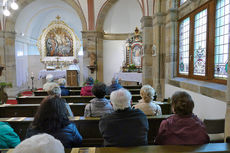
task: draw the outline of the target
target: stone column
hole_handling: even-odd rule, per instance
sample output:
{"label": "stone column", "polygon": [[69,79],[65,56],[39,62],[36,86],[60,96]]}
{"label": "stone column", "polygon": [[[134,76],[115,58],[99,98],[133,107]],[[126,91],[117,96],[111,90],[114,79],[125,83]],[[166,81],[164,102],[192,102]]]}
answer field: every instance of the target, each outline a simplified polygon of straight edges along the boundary
{"label": "stone column", "polygon": [[152,54],[153,36],[152,19],[152,17],[148,16],[143,16],[141,20],[142,26],[143,45],[143,49],[144,53],[143,58],[143,63],[142,72],[143,70],[142,77],[142,81],[143,85],[147,84],[152,85],[153,81],[152,66]]}
{"label": "stone column", "polygon": [[13,87],[12,88],[8,88],[6,91],[9,97],[15,97],[19,90],[17,87],[16,76],[16,68],[15,49],[15,32],[4,32],[4,31],[0,33],[1,47],[0,45],[1,51],[0,55],[1,57],[1,63],[5,68],[3,71],[1,78],[1,81],[9,83],[12,83]]}
{"label": "stone column", "polygon": [[[87,74],[84,74],[84,81],[87,76],[91,76],[96,80],[103,82],[103,32],[91,31],[82,31],[83,45],[83,49],[84,53],[83,62],[84,71],[82,72],[87,72]],[[88,68],[87,66],[92,66],[94,65],[96,66],[96,70],[92,73],[91,72]]]}
{"label": "stone column", "polygon": [[165,48],[167,44],[165,44],[165,37],[168,37],[168,34],[165,33],[165,19],[166,13],[165,13],[161,10],[163,9],[165,5],[165,1],[157,0],[156,0],[155,7],[155,13],[153,17],[153,30],[154,36],[153,43],[156,49],[155,53],[153,57],[153,85],[157,93],[157,96],[158,100],[162,100],[164,98],[165,78]]}

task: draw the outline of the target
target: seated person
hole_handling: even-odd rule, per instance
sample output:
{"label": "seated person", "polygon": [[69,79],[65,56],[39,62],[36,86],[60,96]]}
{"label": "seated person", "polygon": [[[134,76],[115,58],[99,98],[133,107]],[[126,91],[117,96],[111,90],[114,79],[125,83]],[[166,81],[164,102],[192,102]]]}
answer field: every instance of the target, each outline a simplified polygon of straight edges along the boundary
{"label": "seated person", "polygon": [[120,84],[119,85],[118,78],[113,77],[112,82],[112,84],[108,87],[107,92],[108,95],[112,93],[110,92],[123,88]]}
{"label": "seated person", "polygon": [[111,105],[109,100],[105,98],[106,92],[106,85],[103,83],[95,83],[92,89],[93,96],[94,95],[97,97],[90,100],[90,104],[87,104],[85,108],[84,116],[87,117],[100,117],[104,114],[113,112],[113,110],[112,105]]}
{"label": "seated person", "polygon": [[44,99],[41,103],[36,113],[33,121],[27,130],[26,137],[27,138],[32,137],[30,136],[36,135],[41,133],[45,133],[49,134],[53,136],[57,139],[61,141],[65,148],[71,148],[76,147],[80,145],[82,141],[82,137],[78,131],[76,127],[75,123],[70,122],[67,114],[67,110],[65,108],[65,102],[60,97],[54,96],[49,96]]}
{"label": "seated person", "polygon": [[19,136],[15,133],[13,128],[11,128],[9,124],[5,122],[0,122],[0,149],[4,149],[13,148],[17,146],[20,142],[20,140]]}
{"label": "seated person", "polygon": [[19,144],[13,151],[13,153],[65,153],[64,147],[60,141],[56,139],[52,136],[48,134],[37,134],[39,135],[35,135],[27,139],[26,139]]}
{"label": "seated person", "polygon": [[61,96],[69,96],[69,90],[65,87],[66,81],[64,78],[60,78],[58,81],[58,83],[61,89]]}
{"label": "seated person", "polygon": [[104,139],[104,145],[107,146],[132,146],[147,145],[148,143],[148,137],[147,139],[149,127],[147,118],[145,114],[143,112],[138,109],[132,109],[130,103],[132,97],[131,94],[128,90],[124,89],[118,89],[120,90],[113,91],[110,96],[110,98],[113,108],[115,111],[110,114],[106,114],[102,116],[99,122],[99,129]]}
{"label": "seated person", "polygon": [[85,83],[86,84],[83,88],[82,86],[80,94],[82,96],[93,96],[92,89],[94,83],[94,79],[92,77],[88,77]]}
{"label": "seated person", "polygon": [[[60,98],[61,96],[61,88],[57,85],[59,84],[53,83],[55,84],[50,85],[48,91],[47,92],[49,96],[55,96]],[[62,99],[65,104],[67,110],[68,116],[73,117],[73,114],[69,105],[66,101],[65,99]]]}
{"label": "seated person", "polygon": [[48,74],[46,77],[46,82],[43,86],[43,90],[48,91],[49,86],[55,83],[54,81],[53,83],[54,79],[54,78],[52,74]]}
{"label": "seated person", "polygon": [[158,134],[155,140],[155,144],[166,145],[199,145],[209,143],[209,137],[206,131],[205,125],[203,123],[197,116],[193,114],[194,103],[191,97],[188,93],[180,91],[177,92],[172,95],[172,111],[175,113],[167,119],[161,122],[160,128],[159,129]]}
{"label": "seated person", "polygon": [[162,115],[161,107],[158,104],[154,103],[153,98],[155,94],[155,90],[149,85],[145,85],[141,88],[140,93],[140,94],[142,98],[137,104],[133,106],[135,109],[139,109],[143,111],[145,114],[146,115]]}

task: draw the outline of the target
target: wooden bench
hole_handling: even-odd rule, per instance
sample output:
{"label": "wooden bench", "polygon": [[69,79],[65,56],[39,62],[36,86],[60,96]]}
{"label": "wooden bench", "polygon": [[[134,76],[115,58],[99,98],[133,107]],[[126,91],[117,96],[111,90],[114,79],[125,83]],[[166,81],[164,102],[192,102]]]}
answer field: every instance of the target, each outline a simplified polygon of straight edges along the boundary
{"label": "wooden bench", "polygon": [[[208,152],[217,153],[229,153],[230,151],[230,144],[226,143],[209,143],[211,144],[197,145],[189,145],[185,146],[181,145],[150,145],[146,146],[126,147],[87,147],[77,148],[65,149],[65,153],[199,153],[210,153]],[[8,151],[10,151],[7,153],[10,153],[14,150],[12,149],[1,149],[0,151],[1,151],[4,153]]]}
{"label": "wooden bench", "polygon": [[[48,95],[46,91],[42,90],[36,90],[38,91],[34,91],[34,95],[37,96],[47,96]],[[82,90],[69,90],[70,96],[76,95],[80,95],[80,91]],[[129,89],[129,90],[131,93],[132,94],[140,94],[140,89]]]}
{"label": "wooden bench", "polygon": [[[142,86],[136,85],[138,86],[123,86],[123,88],[130,89],[141,89]],[[81,90],[81,87],[80,86],[76,86],[68,87],[69,86],[65,87],[70,90]]]}
{"label": "wooden bench", "polygon": [[[74,117],[69,119],[74,122],[83,138],[83,146],[102,146],[103,142],[103,139],[100,133],[98,125],[99,123],[99,118],[95,118],[89,117],[88,118],[82,117]],[[24,140],[26,133],[26,131],[33,119],[34,118],[28,117],[15,117],[11,118],[0,118],[0,121],[4,122],[8,122],[14,130],[19,136],[21,140]],[[148,116],[149,127],[148,140],[149,144],[153,144],[154,138],[156,137],[161,121],[165,119],[171,115],[163,115],[161,116]]]}
{"label": "wooden bench", "polygon": [[[17,97],[18,104],[40,104],[40,103],[43,99],[44,98],[46,97],[44,96],[20,96],[22,97]],[[62,98],[66,99],[67,103],[89,103],[90,100],[96,97],[92,96],[62,96]],[[141,99],[141,98],[139,94],[135,95],[132,95],[132,101],[135,102],[139,102],[137,101]],[[109,99],[109,96],[108,95],[105,97]]]}
{"label": "wooden bench", "polygon": [[[0,105],[0,117],[33,117],[35,114],[37,110],[40,105],[41,104],[22,104],[10,105],[6,104],[4,105]],[[84,110],[87,103],[69,103],[69,104],[74,115],[75,116],[84,116]],[[162,112],[163,115],[170,114],[171,114],[171,104],[169,103],[163,102],[158,104],[161,106]]]}

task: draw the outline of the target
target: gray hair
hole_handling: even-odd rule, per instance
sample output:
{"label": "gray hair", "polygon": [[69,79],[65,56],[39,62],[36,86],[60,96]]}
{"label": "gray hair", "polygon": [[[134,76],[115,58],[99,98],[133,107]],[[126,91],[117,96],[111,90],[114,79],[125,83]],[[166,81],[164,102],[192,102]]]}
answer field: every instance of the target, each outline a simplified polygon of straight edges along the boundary
{"label": "gray hair", "polygon": [[54,78],[52,74],[48,74],[46,77],[46,81],[49,82],[51,82],[55,79]]}
{"label": "gray hair", "polygon": [[65,153],[63,144],[58,140],[56,139],[52,136],[48,134],[37,134],[39,135],[35,135],[23,141],[17,146],[16,147],[13,151],[13,153],[48,153]]}
{"label": "gray hair", "polygon": [[63,78],[61,78],[58,80],[58,84],[61,86],[65,86],[66,82],[67,81]]}
{"label": "gray hair", "polygon": [[131,103],[130,103],[132,96],[130,92],[126,89],[123,88],[112,92],[110,96],[110,99],[113,106],[113,108],[115,111],[118,110],[124,110],[126,108],[131,107]]}
{"label": "gray hair", "polygon": [[140,94],[142,98],[142,99],[145,100],[143,101],[148,103],[152,101],[155,94],[155,90],[149,85],[145,85],[141,88],[140,93]]}
{"label": "gray hair", "polygon": [[50,95],[61,96],[61,89],[58,84],[54,83],[50,85],[47,92],[49,96]]}

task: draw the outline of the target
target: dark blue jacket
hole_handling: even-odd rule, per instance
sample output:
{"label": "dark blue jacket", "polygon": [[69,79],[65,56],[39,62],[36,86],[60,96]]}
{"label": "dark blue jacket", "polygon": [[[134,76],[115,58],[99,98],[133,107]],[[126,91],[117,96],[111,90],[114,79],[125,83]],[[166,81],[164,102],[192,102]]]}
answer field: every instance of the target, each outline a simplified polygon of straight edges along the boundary
{"label": "dark blue jacket", "polygon": [[62,86],[60,86],[61,90],[61,96],[69,96],[69,91],[66,87]]}
{"label": "dark blue jacket", "polygon": [[[54,133],[47,133],[53,136],[57,139],[61,141],[65,148],[70,148],[77,147],[81,144],[82,140],[82,137],[78,131],[74,123],[70,123],[65,127],[64,128],[59,130]],[[27,129],[26,138],[28,138],[32,136],[41,133],[45,133],[43,132],[35,129],[29,128]]]}
{"label": "dark blue jacket", "polygon": [[138,109],[134,109],[128,108],[124,110],[119,110],[114,112],[110,114],[107,114],[102,117],[99,122],[99,129],[104,139],[104,145],[107,146],[130,146],[147,145],[148,143],[148,139],[147,137],[149,128],[148,121],[146,116],[143,112]]}
{"label": "dark blue jacket", "polygon": [[113,83],[115,84],[111,84],[107,89],[107,93],[108,95],[112,93],[110,92],[112,92],[119,89],[124,88],[118,83]]}

